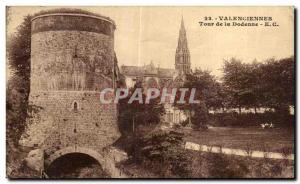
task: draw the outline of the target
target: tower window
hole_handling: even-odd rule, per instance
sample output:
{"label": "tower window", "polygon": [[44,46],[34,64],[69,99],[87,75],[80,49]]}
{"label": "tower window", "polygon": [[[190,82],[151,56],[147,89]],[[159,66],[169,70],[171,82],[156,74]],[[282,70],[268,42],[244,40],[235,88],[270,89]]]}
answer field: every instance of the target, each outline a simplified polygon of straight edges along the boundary
{"label": "tower window", "polygon": [[77,102],[74,102],[73,107],[74,112],[78,112],[78,106]]}

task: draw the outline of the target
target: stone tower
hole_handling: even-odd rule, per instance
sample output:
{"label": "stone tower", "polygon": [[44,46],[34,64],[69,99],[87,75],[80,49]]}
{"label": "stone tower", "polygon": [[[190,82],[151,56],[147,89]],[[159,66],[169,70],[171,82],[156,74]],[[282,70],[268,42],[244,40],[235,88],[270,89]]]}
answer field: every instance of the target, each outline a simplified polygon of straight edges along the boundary
{"label": "stone tower", "polygon": [[190,59],[190,53],[188,47],[187,39],[186,35],[186,31],[184,25],[183,16],[181,20],[181,25],[179,33],[178,43],[175,56],[175,69],[181,74],[185,74],[190,72],[190,66],[191,68]]}
{"label": "stone tower", "polygon": [[115,22],[108,18],[98,15],[93,15],[82,13],[63,13],[48,13],[32,18],[31,55],[31,79],[29,103],[38,108],[37,112],[33,112],[28,120],[29,126],[24,135],[20,141],[21,145],[35,149],[41,149],[44,153],[45,167],[58,157],[70,153],[77,152],[86,154],[95,158],[100,162],[104,162],[103,156],[105,148],[113,143],[118,139],[120,135],[117,122],[117,108],[116,104],[101,104],[99,98],[101,90],[105,88],[113,88],[115,83],[114,79],[115,69],[114,38]]}

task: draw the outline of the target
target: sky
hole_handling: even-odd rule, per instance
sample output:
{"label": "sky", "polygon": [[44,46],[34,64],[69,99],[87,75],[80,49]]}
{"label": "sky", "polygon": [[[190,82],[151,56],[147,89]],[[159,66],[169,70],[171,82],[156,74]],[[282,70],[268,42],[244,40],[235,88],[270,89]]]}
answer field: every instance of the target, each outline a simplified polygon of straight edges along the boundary
{"label": "sky", "polygon": [[[114,20],[116,24],[115,37],[115,50],[118,58],[119,66],[124,65],[136,65],[140,66],[148,64],[152,61],[155,65],[164,68],[175,68],[175,54],[181,19],[183,15],[188,41],[188,46],[190,51],[192,68],[199,67],[205,70],[209,70],[218,77],[222,77],[222,71],[223,61],[234,57],[240,59],[244,62],[248,63],[254,60],[261,62],[269,58],[273,58],[278,59],[292,56],[294,52],[294,13],[292,7],[177,7],[100,7],[97,6],[93,7],[70,7],[83,9],[109,17]],[[204,16],[210,16],[214,17],[223,16],[266,16],[271,17],[280,26],[274,27],[210,27],[201,27],[198,22],[203,20]],[[42,10],[59,8],[57,7],[30,7],[11,7],[8,12],[7,30],[7,34],[14,34],[18,25],[20,25],[24,17],[29,14],[33,14]]]}

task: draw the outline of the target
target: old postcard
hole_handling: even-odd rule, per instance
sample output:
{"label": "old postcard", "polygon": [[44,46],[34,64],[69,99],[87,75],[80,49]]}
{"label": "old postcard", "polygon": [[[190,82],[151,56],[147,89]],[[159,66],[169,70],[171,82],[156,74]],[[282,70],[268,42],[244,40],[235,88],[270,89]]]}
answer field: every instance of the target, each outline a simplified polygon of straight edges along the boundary
{"label": "old postcard", "polygon": [[8,6],[6,10],[6,51],[7,55],[6,66],[6,113],[7,177],[11,179],[32,178],[48,179],[59,178],[159,178],[163,179],[176,178],[216,178],[220,179],[237,178],[247,179],[270,178],[291,179],[295,178],[295,114],[295,60],[294,7],[275,6],[271,7],[166,7],[113,7],[85,6],[70,7]]}

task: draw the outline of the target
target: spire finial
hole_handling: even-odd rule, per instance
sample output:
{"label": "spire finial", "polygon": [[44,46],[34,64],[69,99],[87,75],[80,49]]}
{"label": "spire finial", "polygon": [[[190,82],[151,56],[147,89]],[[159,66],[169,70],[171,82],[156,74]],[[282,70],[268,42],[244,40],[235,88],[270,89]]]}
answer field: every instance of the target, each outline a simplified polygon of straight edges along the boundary
{"label": "spire finial", "polygon": [[181,29],[184,29],[184,22],[183,15],[182,13],[181,24]]}

